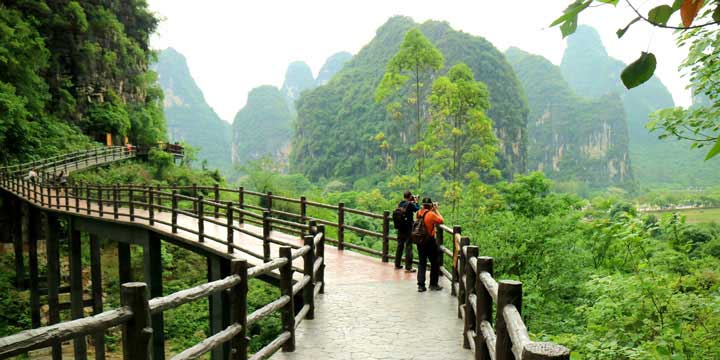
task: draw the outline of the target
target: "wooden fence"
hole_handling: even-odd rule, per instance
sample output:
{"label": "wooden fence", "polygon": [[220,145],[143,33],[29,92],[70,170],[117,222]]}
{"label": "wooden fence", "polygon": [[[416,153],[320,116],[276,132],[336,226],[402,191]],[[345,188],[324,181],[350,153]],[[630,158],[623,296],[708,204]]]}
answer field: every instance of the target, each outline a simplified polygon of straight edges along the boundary
{"label": "wooden fence", "polygon": [[[222,279],[177,292],[167,296],[148,299],[145,283],[122,283],[121,296],[121,307],[97,315],[21,332],[0,339],[0,359],[25,353],[32,350],[53,346],[63,341],[94,334],[118,326],[122,326],[122,344],[124,359],[133,360],[150,359],[150,342],[152,335],[151,316],[227,290],[230,294],[232,313],[231,325],[206,339],[174,356],[176,360],[197,358],[226,343],[231,343],[231,359],[265,359],[281,348],[285,351],[295,351],[295,329],[305,319],[314,319],[314,297],[323,291],[324,253],[324,227],[318,226],[311,229],[313,233],[304,237],[304,246],[294,249],[286,246],[280,247],[280,257],[259,266],[249,267],[246,260],[235,259],[231,260],[232,275]],[[252,313],[247,315],[248,280],[278,269],[280,273],[280,297]],[[274,340],[248,358],[248,338],[246,332],[247,328],[277,311],[282,313],[282,331]],[[302,280],[293,282],[292,260],[303,257]],[[294,296],[302,292],[303,306],[299,312],[295,313]]]}
{"label": "wooden fence", "polygon": [[[390,234],[390,211],[379,214],[346,207],[344,203],[333,205],[308,200],[304,197],[294,198],[236,188],[224,188],[217,186],[147,186],[128,184],[124,185],[104,186],[77,183],[64,187],[48,184],[33,185],[29,180],[15,176],[1,176],[0,182],[2,186],[39,205],[59,210],[143,223],[165,225],[174,233],[182,231],[195,235],[200,244],[208,240],[224,245],[229,255],[237,250],[264,261],[266,266],[280,260],[271,260],[270,243],[296,249],[296,254],[309,245],[301,247],[273,237],[272,231],[298,235],[304,237],[314,229],[322,228],[323,240],[342,250],[346,248],[378,256],[384,263],[395,257],[389,253],[389,242],[398,240]],[[479,257],[477,248],[469,245],[469,238],[463,237],[461,226],[448,227],[442,224],[436,231],[440,247],[441,274],[451,282],[451,294],[458,297],[458,316],[465,319],[464,346],[473,350],[477,359],[569,359],[569,350],[559,345],[531,341],[521,317],[522,284],[514,281],[495,281],[492,277],[492,258]],[[235,231],[255,237],[263,242],[263,254],[235,245],[233,236]],[[380,251],[346,241],[346,232],[377,238],[383,243]],[[204,231],[205,222],[227,227],[228,231],[224,239]],[[314,293],[321,290],[324,278],[324,263],[316,261],[311,279],[322,285]],[[178,222],[178,215],[198,221],[196,227],[188,228]],[[246,222],[262,227],[262,236],[247,230],[241,225]],[[311,215],[319,210],[331,211],[334,215],[332,219]],[[288,341],[282,335],[268,347],[276,349]],[[365,227],[357,226],[348,222],[348,215],[362,219]],[[279,209],[278,203],[290,204],[297,207],[297,212]],[[336,238],[329,237],[324,227],[335,229]],[[233,335],[223,332],[221,338],[210,340],[212,344]],[[171,213],[170,218],[156,216],[161,212]],[[446,268],[445,255],[450,258],[451,269]],[[495,310],[495,331],[492,325],[493,303]],[[446,247],[446,237],[450,238],[450,248]],[[146,210],[143,214],[136,213],[136,209]],[[323,254],[315,254],[320,260]]]}

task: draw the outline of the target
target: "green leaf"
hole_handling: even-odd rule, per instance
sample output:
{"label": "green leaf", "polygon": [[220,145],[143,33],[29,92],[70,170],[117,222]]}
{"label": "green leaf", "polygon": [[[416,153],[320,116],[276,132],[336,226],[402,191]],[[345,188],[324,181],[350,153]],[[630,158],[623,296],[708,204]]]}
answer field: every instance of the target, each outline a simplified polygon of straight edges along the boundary
{"label": "green leaf", "polygon": [[720,22],[720,2],[713,12],[712,17],[715,22]]}
{"label": "green leaf", "polygon": [[684,0],[675,0],[673,3],[672,8],[673,12],[678,10],[680,9],[682,5]]}
{"label": "green leaf", "polygon": [[652,77],[656,68],[657,63],[654,54],[650,53],[642,52],[640,57],[635,61],[629,65],[622,71],[621,78],[626,88],[631,89],[644,83]]}
{"label": "green leaf", "polygon": [[651,23],[659,25],[666,25],[668,21],[673,13],[673,8],[668,5],[662,5],[654,8],[649,11],[648,15],[648,19]]}
{"label": "green leaf", "polygon": [[626,27],[622,29],[619,29],[616,33],[619,39],[620,38],[621,38],[629,28],[632,25],[642,19],[639,17],[637,17],[634,19],[626,25]]}
{"label": "green leaf", "polygon": [[565,21],[560,27],[563,38],[564,38],[572,34],[576,31],[577,27],[577,16],[575,16]]}
{"label": "green leaf", "polygon": [[706,156],[705,160],[708,160],[720,153],[720,140],[716,139],[716,141],[713,147],[708,153]]}

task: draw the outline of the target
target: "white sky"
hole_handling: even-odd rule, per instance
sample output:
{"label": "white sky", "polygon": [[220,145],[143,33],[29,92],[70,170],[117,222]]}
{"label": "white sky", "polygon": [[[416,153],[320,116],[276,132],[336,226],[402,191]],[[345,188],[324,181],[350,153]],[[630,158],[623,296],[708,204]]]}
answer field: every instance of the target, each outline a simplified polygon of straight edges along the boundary
{"label": "white sky", "polygon": [[[362,1],[310,0],[301,1],[261,0],[250,1],[242,0],[149,0],[150,8],[163,19],[156,34],[151,41],[152,47],[158,49],[172,47],[186,56],[191,73],[210,106],[226,121],[231,121],[246,102],[247,93],[253,88],[265,84],[281,87],[287,65],[292,61],[301,60],[309,64],[315,75],[328,57],[339,51],[348,51],[355,54],[374,37],[376,29],[394,15],[410,16],[418,23],[429,19],[448,21],[453,28],[484,37],[502,51],[512,46],[544,56],[556,64],[560,63],[565,45],[558,28],[547,27],[572,0],[510,0],[501,1],[475,0],[366,0]],[[677,68],[685,53],[676,48],[671,30],[655,29],[644,23],[636,23],[620,41],[614,33],[635,16],[623,1],[618,9],[604,6],[587,10],[579,21],[597,28],[610,55],[629,63],[649,48],[659,58],[656,74],[671,91],[676,103],[688,106],[691,96],[685,89],[686,81],[680,77]],[[645,13],[659,2],[652,0],[633,0]]]}

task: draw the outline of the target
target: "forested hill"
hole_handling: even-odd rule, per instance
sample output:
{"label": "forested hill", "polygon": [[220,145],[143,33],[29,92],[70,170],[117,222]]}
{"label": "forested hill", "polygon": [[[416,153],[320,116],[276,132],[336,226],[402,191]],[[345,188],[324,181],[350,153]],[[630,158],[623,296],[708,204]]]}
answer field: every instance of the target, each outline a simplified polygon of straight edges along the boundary
{"label": "forested hill", "polygon": [[338,53],[331,55],[326,61],[320,70],[317,77],[315,81],[315,86],[320,86],[325,84],[330,81],[331,78],[342,69],[345,64],[352,58],[352,54],[345,52],[338,52]]}
{"label": "forested hill", "polygon": [[[488,114],[494,122],[497,135],[502,142],[499,166],[506,175],[526,171],[526,122],[528,110],[521,87],[512,70],[501,52],[485,39],[454,30],[445,22],[429,21],[419,25],[409,18],[397,16],[392,18],[377,30],[375,38],[347,63],[343,69],[325,85],[303,93],[297,104],[298,118],[291,156],[291,168],[315,179],[336,177],[357,178],[368,175],[382,176],[383,164],[383,151],[373,138],[379,133],[384,133],[389,141],[398,146],[402,145],[384,104],[377,104],[374,99],[375,91],[385,71],[387,62],[397,51],[406,32],[416,26],[438,47],[445,57],[445,72],[451,66],[459,62],[465,62],[471,68],[478,80],[486,83],[489,88],[492,107]],[[400,165],[413,163],[402,159],[408,154],[406,148],[398,152]]]}
{"label": "forested hill", "polygon": [[720,163],[703,162],[704,152],[689,150],[689,143],[670,139],[658,140],[658,134],[650,133],[645,127],[650,113],[663,108],[672,107],[674,103],[670,93],[657,77],[638,87],[631,90],[626,90],[619,77],[626,64],[609,56],[596,30],[587,26],[580,26],[574,34],[568,38],[568,43],[561,65],[562,74],[569,84],[577,93],[586,96],[598,97],[610,93],[615,93],[621,96],[627,117],[629,133],[629,149],[635,178],[643,185],[664,185],[691,186],[713,185],[716,181],[715,175],[720,168]]}
{"label": "forested hill", "polygon": [[294,104],[302,92],[315,86],[315,80],[309,66],[304,61],[296,61],[291,63],[290,63],[286,71],[284,82],[281,89],[282,93],[287,99],[289,109],[294,112]]}
{"label": "forested hill", "polygon": [[525,90],[530,108],[530,114],[528,120],[528,169],[538,170],[555,179],[571,181],[579,181],[594,187],[623,184],[633,179],[628,151],[627,126],[622,102],[618,95],[610,94],[592,99],[580,97],[572,90],[564,79],[559,68],[543,57],[527,53],[517,48],[510,48],[506,53],[506,57],[513,67]]}
{"label": "forested hill", "polygon": [[91,139],[104,140],[106,133],[115,134],[117,142],[126,134],[132,143],[152,143],[165,138],[165,126],[161,105],[162,92],[156,84],[155,74],[148,69],[152,54],[148,47],[148,37],[157,27],[157,20],[148,9],[145,2],[129,1],[95,2],[33,1],[3,1],[0,7],[0,118],[0,162],[38,158],[89,145]]}
{"label": "forested hill", "polygon": [[246,106],[237,113],[233,122],[233,143],[232,154],[233,162],[240,164],[266,156],[272,157],[282,168],[286,168],[292,129],[292,122],[294,118],[287,106],[287,100],[283,93],[273,86],[265,85],[252,90],[248,95]]}
{"label": "forested hill", "polygon": [[206,102],[202,92],[196,84],[190,73],[185,57],[174,49],[170,48],[161,52],[156,67],[159,77],[159,82],[164,92],[164,112],[167,123],[167,128],[170,141],[178,141],[185,142],[198,149],[198,160],[205,161],[212,167],[227,171],[231,168],[231,137],[230,124],[222,120]]}

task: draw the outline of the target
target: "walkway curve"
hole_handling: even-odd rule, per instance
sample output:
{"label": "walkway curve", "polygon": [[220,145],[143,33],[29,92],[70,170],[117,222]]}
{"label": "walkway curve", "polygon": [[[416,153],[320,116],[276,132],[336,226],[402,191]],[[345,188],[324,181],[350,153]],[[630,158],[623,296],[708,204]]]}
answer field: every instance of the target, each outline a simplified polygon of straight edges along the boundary
{"label": "walkway curve", "polygon": [[[415,282],[416,274],[394,269],[391,263],[382,263],[379,259],[353,252],[341,251],[327,244],[325,252],[326,276],[326,292],[318,297],[316,319],[302,323],[296,331],[297,350],[292,353],[276,353],[272,359],[472,359],[472,353],[462,348],[463,322],[457,318],[457,299],[448,295],[450,284],[445,282],[445,289],[440,292],[417,293]],[[89,215],[84,211],[74,211],[76,204],[82,208],[87,206],[84,200],[66,202],[62,195],[50,207],[15,192],[6,186],[2,188],[45,210],[100,220],[151,228],[169,238],[227,257],[247,258],[249,262],[258,264],[258,260],[239,251],[228,255],[226,245],[210,240],[200,243],[195,234],[182,230],[172,234],[170,226],[136,218],[133,222],[121,218],[129,213],[129,208],[118,208],[119,220],[110,211],[101,216],[93,211]],[[257,238],[235,231],[236,244],[252,251],[262,253],[262,243]],[[224,239],[228,228],[206,221],[203,228],[206,234]],[[197,220],[179,214],[177,224],[193,230],[198,228]],[[301,245],[301,240],[296,236],[273,231],[272,236],[284,241]],[[237,225],[262,237],[262,228],[248,224]],[[169,221],[170,213],[155,213],[156,219]],[[97,166],[117,160],[94,162],[88,166]],[[143,209],[135,209],[135,216],[145,216]],[[278,245],[272,244],[272,255],[278,254]],[[98,204],[89,203],[90,209],[98,211]],[[67,169],[71,171],[86,168],[78,165]],[[297,265],[301,265],[302,259],[296,259]]]}

